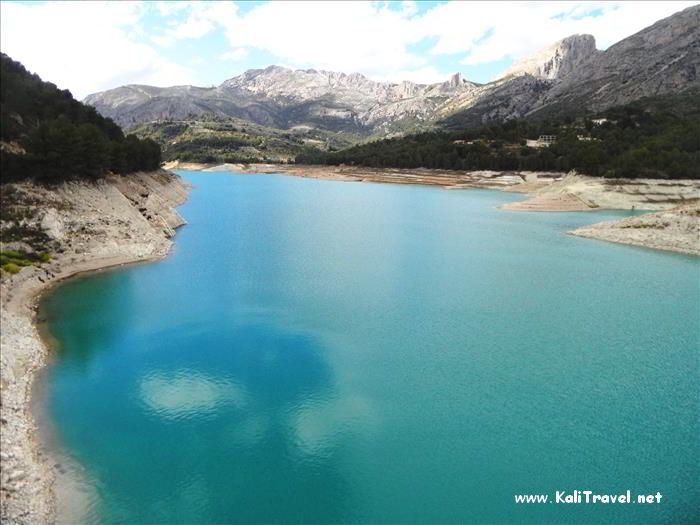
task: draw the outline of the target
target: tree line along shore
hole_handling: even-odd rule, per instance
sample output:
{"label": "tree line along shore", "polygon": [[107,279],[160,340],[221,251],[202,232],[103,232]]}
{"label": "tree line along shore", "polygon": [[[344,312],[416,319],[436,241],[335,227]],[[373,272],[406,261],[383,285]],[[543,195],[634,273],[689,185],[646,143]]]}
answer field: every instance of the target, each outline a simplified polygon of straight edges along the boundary
{"label": "tree line along shore", "polygon": [[622,178],[700,179],[700,90],[642,99],[630,104],[595,113],[572,114],[538,120],[516,119],[475,128],[449,131],[436,131],[369,142],[338,151],[307,150],[296,157],[296,163],[306,164],[347,165],[380,168],[425,168],[449,170],[473,170],[577,172],[592,176]]}

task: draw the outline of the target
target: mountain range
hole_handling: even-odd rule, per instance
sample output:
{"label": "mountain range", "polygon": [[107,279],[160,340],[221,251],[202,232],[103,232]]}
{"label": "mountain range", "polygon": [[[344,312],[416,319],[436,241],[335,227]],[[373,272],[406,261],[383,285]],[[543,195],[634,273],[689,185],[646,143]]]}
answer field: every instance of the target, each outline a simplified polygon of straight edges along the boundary
{"label": "mountain range", "polygon": [[141,85],[129,85],[90,95],[84,101],[127,129],[149,123],[151,127],[174,121],[193,123],[202,119],[248,124],[288,133],[293,137],[307,137],[300,143],[329,147],[328,134],[343,138],[340,145],[378,137],[409,133],[437,127],[455,129],[515,118],[536,118],[553,114],[593,112],[648,96],[682,92],[700,86],[700,8],[699,4],[672,15],[602,51],[597,49],[592,35],[572,35],[515,64],[493,82],[480,84],[466,80],[458,73],[442,83],[430,84],[376,82],[358,73],[350,74],[312,69],[296,70],[275,66],[247,71],[214,87],[179,86],[163,88]]}
{"label": "mountain range", "polygon": [[273,65],[263,69],[250,70],[215,87],[205,88],[186,86],[163,88],[140,85],[129,85],[88,96],[84,101],[123,126],[158,120],[174,120],[207,114],[223,117],[244,119],[260,125],[283,129],[315,127],[332,131],[369,134],[375,131],[389,132],[408,119],[423,121],[430,120],[447,103],[457,97],[479,90],[479,85],[462,79],[460,74],[456,74],[446,82],[426,85],[406,81],[396,84],[373,81],[358,73],[350,74],[311,69],[295,70]]}

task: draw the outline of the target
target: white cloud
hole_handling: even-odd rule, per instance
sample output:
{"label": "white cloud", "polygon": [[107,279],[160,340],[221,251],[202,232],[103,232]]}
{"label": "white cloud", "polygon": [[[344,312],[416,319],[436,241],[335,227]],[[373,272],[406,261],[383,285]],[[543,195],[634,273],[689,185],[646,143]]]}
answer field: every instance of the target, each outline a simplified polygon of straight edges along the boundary
{"label": "white cloud", "polygon": [[78,99],[90,93],[134,82],[165,86],[193,82],[192,70],[165,59],[149,46],[136,40],[143,30],[139,25],[144,5],[131,2],[51,2],[40,4],[20,4],[3,2],[0,23],[0,46],[3,52],[22,63],[30,70],[63,89],[70,89]]}
{"label": "white cloud", "polygon": [[426,16],[432,27],[440,27],[439,32],[427,30],[439,38],[431,53],[466,53],[460,63],[472,65],[486,63],[508,58],[521,58],[571,34],[586,33],[595,35],[598,49],[604,49],[616,42],[648,26],[660,19],[693,4],[695,2],[594,2],[573,4],[565,2],[544,2],[514,3],[456,3],[439,6]]}
{"label": "white cloud", "polygon": [[211,33],[219,26],[223,26],[235,20],[238,6],[231,2],[177,2],[178,6],[176,13],[188,12],[187,18],[181,22],[170,22],[162,32],[153,36],[152,40],[158,45],[164,47],[170,46],[180,40],[196,39]]}
{"label": "white cloud", "polygon": [[255,7],[245,14],[232,19],[224,29],[231,45],[235,47],[251,47],[266,51],[283,61],[299,67],[309,67],[350,72],[358,71],[374,75],[426,66],[426,59],[408,51],[406,46],[418,39],[411,27],[410,6],[401,10],[393,10],[383,5],[366,2],[272,2]]}
{"label": "white cloud", "polygon": [[[416,2],[403,2],[398,10],[392,9],[384,2],[290,2],[270,2],[256,7],[243,15],[228,17],[223,25],[230,43],[235,47],[249,47],[263,50],[296,67],[311,67],[349,72],[359,71],[373,78],[430,82],[446,78],[451,71],[442,70],[435,64],[448,62],[476,65],[507,59],[519,59],[571,34],[590,33],[596,37],[599,48],[603,49],[662,18],[691,5],[696,2],[452,2],[438,5],[418,16]],[[418,53],[413,45],[435,40],[430,50]]]}
{"label": "white cloud", "polygon": [[187,83],[204,84],[225,79],[197,78],[191,68],[164,58],[163,53],[175,53],[184,46],[197,46],[197,40],[218,31],[230,47],[202,48],[203,57],[238,62],[246,67],[264,67],[270,64],[253,61],[260,53],[272,62],[299,68],[312,68],[361,73],[376,79],[396,81],[408,79],[423,83],[444,80],[462,64],[473,66],[497,61],[519,59],[571,34],[593,33],[600,50],[695,2],[451,2],[435,6],[421,13],[413,0],[391,5],[386,2],[330,2],[287,1],[258,4],[242,12],[234,2],[167,2],[147,3],[121,2],[52,2],[37,4],[2,3],[1,32],[3,51],[62,88],[69,88],[78,96],[128,83],[148,83],[162,86]]}
{"label": "white cloud", "polygon": [[396,82],[405,80],[423,84],[443,82],[448,79],[446,73],[432,66],[426,66],[413,69],[392,70],[385,73],[370,73],[371,78],[374,80],[388,82]]}
{"label": "white cloud", "polygon": [[246,48],[235,48],[231,50],[221,54],[218,56],[219,60],[226,61],[239,61],[243,60],[247,57],[249,53]]}
{"label": "white cloud", "polygon": [[161,15],[168,16],[181,11],[190,7],[193,2],[183,1],[155,1],[155,6]]}

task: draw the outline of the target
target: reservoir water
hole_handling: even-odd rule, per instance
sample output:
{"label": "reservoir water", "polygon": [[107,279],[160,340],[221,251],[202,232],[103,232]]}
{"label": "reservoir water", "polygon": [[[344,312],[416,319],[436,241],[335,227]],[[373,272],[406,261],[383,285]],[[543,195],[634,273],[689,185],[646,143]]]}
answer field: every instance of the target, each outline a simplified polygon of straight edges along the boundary
{"label": "reservoir water", "polygon": [[[526,213],[500,211],[496,206],[523,196],[485,190],[446,191],[438,188],[322,181],[280,176],[180,172],[195,185],[189,200],[179,209],[190,223],[178,231],[173,253],[163,261],[94,274],[68,282],[44,301],[43,309],[58,347],[42,388],[53,440],[76,471],[81,503],[60,501],[61,520],[100,524],[360,523],[690,523],[698,518],[698,398],[700,314],[700,259],[567,236],[564,232],[578,226],[624,216],[624,212]],[[552,501],[556,491],[592,490],[597,493],[663,494],[659,504],[515,504],[516,494],[548,494]]]}

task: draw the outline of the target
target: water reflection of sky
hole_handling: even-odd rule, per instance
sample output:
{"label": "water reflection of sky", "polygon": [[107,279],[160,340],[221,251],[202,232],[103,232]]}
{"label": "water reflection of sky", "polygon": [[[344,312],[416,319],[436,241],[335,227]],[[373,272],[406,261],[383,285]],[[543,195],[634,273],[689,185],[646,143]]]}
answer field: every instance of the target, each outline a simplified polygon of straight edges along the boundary
{"label": "water reflection of sky", "polygon": [[149,373],[142,381],[140,387],[140,395],[145,406],[154,413],[159,416],[172,419],[194,417],[214,413],[217,409],[232,406],[238,409],[246,408],[246,391],[234,383],[225,379],[218,379],[204,375],[194,370],[183,369],[170,374],[155,372]]}
{"label": "water reflection of sky", "polygon": [[[502,505],[516,484],[528,490],[535,470],[541,485],[553,487],[564,482],[604,483],[623,469],[629,479],[642,479],[649,471],[688,481],[690,472],[682,453],[669,453],[662,465],[648,451],[690,448],[692,428],[648,434],[650,422],[660,428],[687,417],[694,404],[683,397],[695,387],[686,359],[699,326],[689,313],[699,302],[688,275],[698,266],[689,259],[564,236],[566,229],[616,216],[612,213],[526,215],[496,211],[497,204],[520,197],[494,192],[460,192],[378,185],[332,183],[283,177],[236,177],[226,174],[196,174],[196,189],[182,211],[191,223],[179,232],[174,253],[164,261],[94,276],[68,284],[45,304],[52,332],[62,343],[61,354],[50,374],[50,410],[63,445],[85,468],[91,510],[86,522],[162,523],[283,522],[423,522],[506,521],[513,513]],[[585,457],[570,452],[582,439],[593,453]],[[521,521],[546,521],[524,509]]]}

